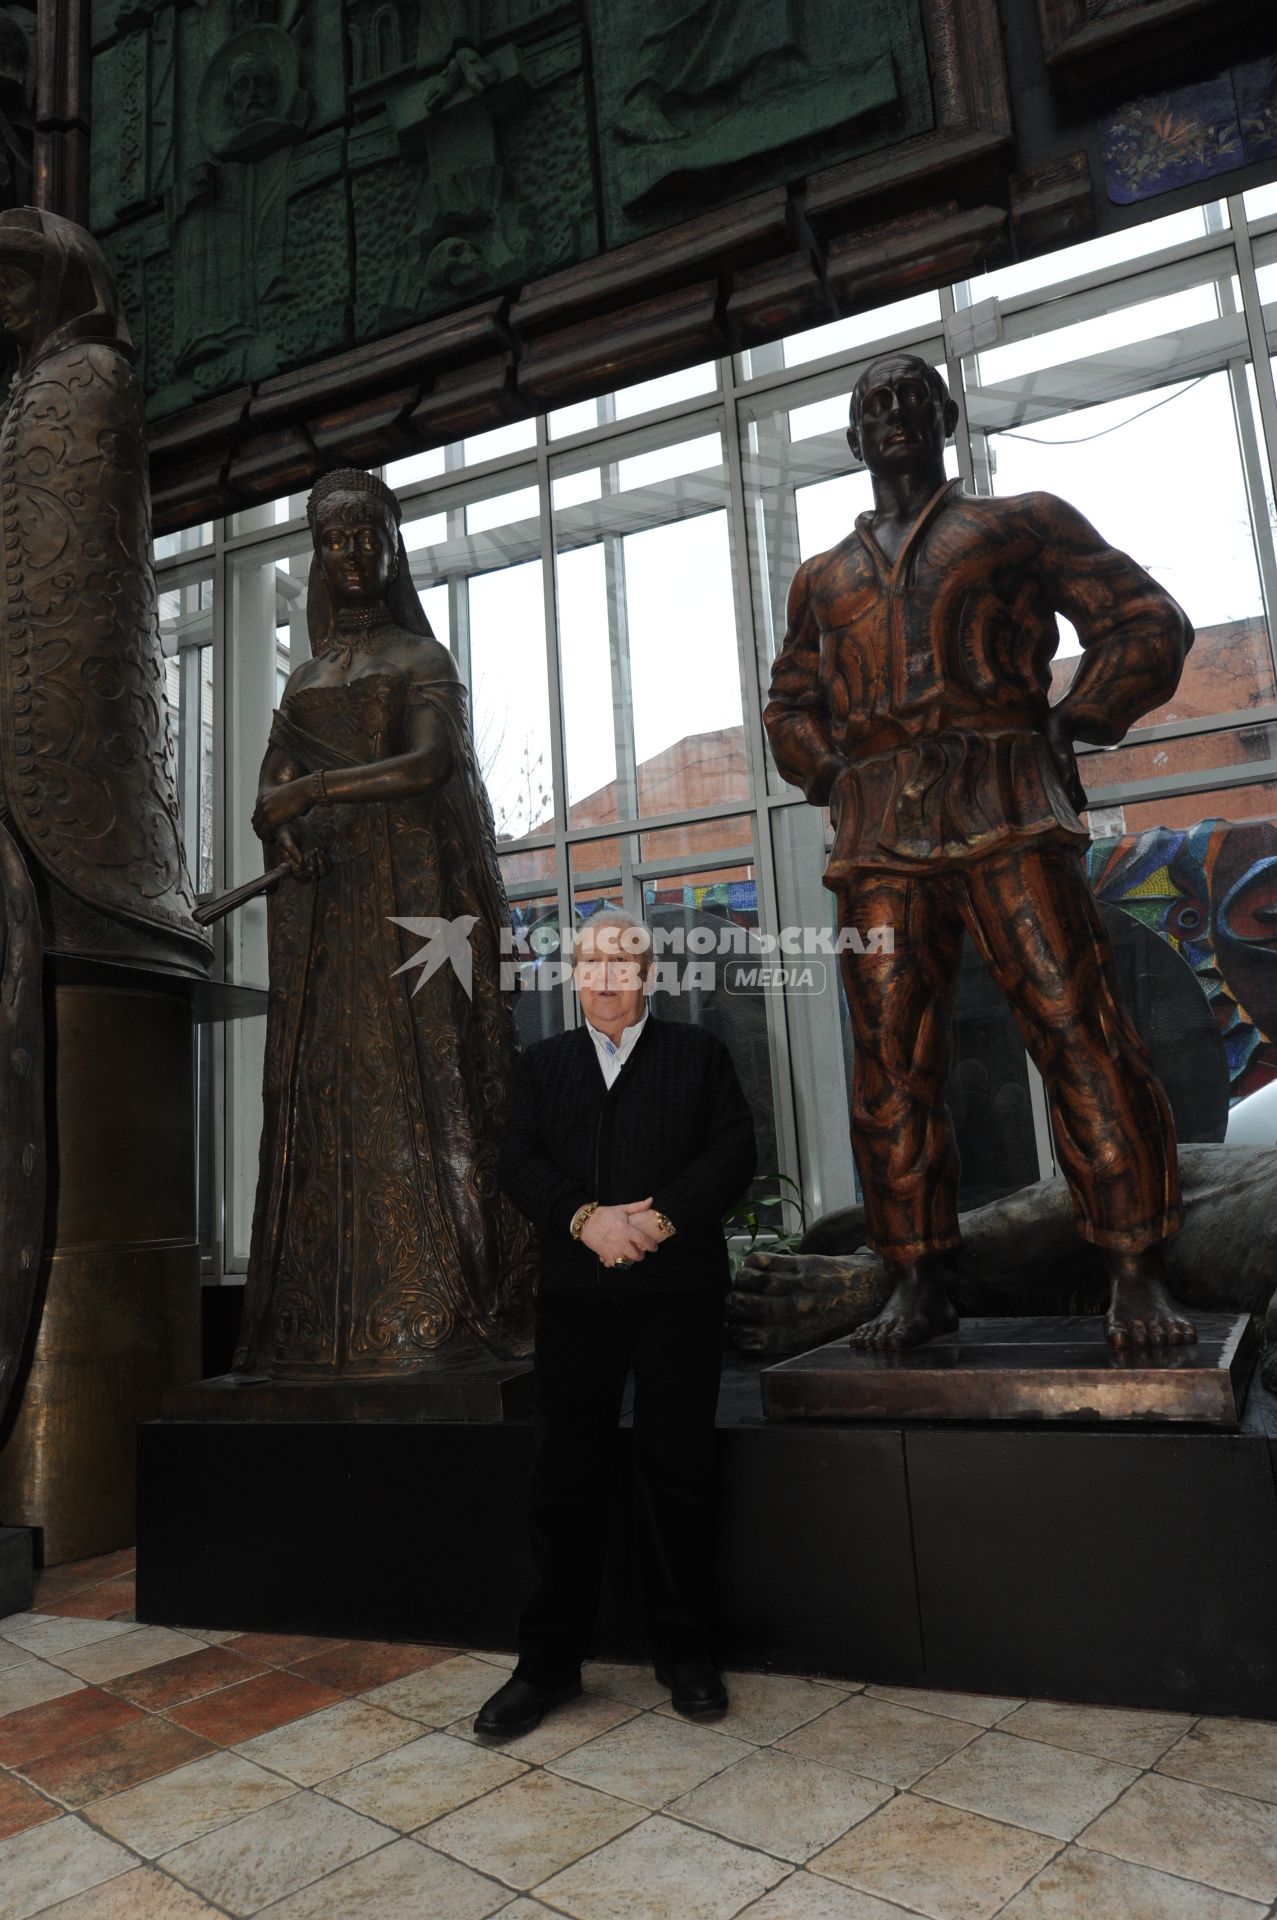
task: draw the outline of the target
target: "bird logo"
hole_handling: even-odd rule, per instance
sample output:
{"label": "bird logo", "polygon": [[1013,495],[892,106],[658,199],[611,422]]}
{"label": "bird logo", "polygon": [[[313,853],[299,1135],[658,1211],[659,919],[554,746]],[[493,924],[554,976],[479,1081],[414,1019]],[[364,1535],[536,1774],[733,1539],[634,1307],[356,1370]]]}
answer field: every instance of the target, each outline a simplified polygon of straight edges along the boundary
{"label": "bird logo", "polygon": [[392,922],[426,943],[394,971],[397,976],[420,966],[420,976],[412,990],[415,996],[445,963],[451,964],[467,997],[472,997],[473,977],[473,958],[470,935],[479,918],[474,915],[460,915],[450,919],[439,917],[390,917]]}

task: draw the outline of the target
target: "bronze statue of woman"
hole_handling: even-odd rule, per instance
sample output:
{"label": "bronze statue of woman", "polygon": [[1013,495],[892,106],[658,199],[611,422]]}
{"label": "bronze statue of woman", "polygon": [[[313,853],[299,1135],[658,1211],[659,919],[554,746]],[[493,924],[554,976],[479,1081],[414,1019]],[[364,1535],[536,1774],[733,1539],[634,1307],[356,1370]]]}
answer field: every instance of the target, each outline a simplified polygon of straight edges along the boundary
{"label": "bronze statue of woman", "polygon": [[[287,682],[262,767],[254,827],[275,860],[291,867],[269,905],[270,994],[264,1081],[264,1121],[242,1340],[235,1370],[293,1375],[397,1375],[528,1351],[534,1259],[528,1228],[496,1185],[496,1150],[516,1044],[512,1010],[500,991],[500,934],[510,921],[496,857],[491,809],[474,757],[463,688],[451,655],[434,637],[411,580],[395,495],[373,474],[348,468],[321,477],[307,507],[314,544],[307,608],[313,656]],[[445,933],[451,964],[412,966],[422,931]],[[432,922],[413,938],[399,922]]]}

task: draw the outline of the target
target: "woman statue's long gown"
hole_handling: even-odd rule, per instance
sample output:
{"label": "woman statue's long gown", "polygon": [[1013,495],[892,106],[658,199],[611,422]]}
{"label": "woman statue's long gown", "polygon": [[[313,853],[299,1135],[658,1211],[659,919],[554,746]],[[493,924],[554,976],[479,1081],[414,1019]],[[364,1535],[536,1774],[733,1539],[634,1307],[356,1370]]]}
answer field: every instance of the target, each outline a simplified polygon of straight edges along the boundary
{"label": "woman statue's long gown", "polygon": [[[317,482],[309,509],[315,548],[307,610],[314,656],[290,677],[271,731],[254,822],[272,861],[291,863],[269,906],[270,987],[260,1168],[238,1371],[290,1377],[409,1374],[529,1351],[534,1258],[529,1229],[496,1185],[496,1153],[516,1046],[512,1008],[500,989],[501,933],[510,921],[496,857],[491,809],[474,758],[463,689],[450,654],[434,639],[410,580],[394,495],[374,476],[347,469]],[[434,949],[455,954],[431,968],[410,963],[430,936],[396,924],[405,919],[453,924]]]}

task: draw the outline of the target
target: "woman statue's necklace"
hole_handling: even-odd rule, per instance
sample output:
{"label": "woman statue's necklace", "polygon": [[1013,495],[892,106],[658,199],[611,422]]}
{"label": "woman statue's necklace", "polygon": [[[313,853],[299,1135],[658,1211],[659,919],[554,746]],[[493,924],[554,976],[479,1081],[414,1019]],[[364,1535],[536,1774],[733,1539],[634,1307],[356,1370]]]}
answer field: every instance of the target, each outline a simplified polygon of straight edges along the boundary
{"label": "woman statue's necklace", "polygon": [[324,651],[344,669],[350,669],[355,652],[368,653],[375,651],[382,636],[396,625],[390,610],[383,604],[338,609],[334,630]]}

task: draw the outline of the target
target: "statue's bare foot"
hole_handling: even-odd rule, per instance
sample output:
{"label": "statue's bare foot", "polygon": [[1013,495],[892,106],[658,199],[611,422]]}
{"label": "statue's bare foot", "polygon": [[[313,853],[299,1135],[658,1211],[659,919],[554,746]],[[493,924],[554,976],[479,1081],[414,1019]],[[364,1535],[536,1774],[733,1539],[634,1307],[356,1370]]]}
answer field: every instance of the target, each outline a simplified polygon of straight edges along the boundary
{"label": "statue's bare foot", "polygon": [[955,1331],[960,1322],[945,1289],[942,1259],[938,1257],[930,1257],[913,1263],[888,1263],[895,1286],[886,1304],[877,1316],[855,1329],[848,1344],[863,1350],[900,1350],[924,1342],[940,1334]]}
{"label": "statue's bare foot", "polygon": [[1107,1339],[1119,1351],[1139,1348],[1190,1345],[1198,1340],[1195,1325],[1171,1295],[1160,1249],[1152,1248],[1138,1254],[1109,1255],[1106,1260],[1112,1284],[1111,1302],[1105,1323]]}

